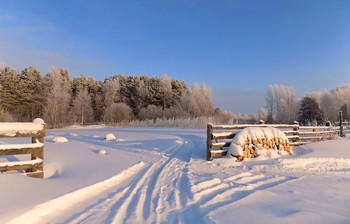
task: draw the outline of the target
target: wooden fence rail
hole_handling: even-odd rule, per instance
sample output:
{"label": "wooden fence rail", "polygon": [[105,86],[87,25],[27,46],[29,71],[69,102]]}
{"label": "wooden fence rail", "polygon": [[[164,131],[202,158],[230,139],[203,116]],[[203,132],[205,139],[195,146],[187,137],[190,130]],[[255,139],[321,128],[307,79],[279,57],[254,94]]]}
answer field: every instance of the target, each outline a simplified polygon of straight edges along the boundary
{"label": "wooden fence rail", "polygon": [[30,160],[26,161],[22,161],[0,162],[0,172],[3,172],[15,170],[25,170],[27,176],[34,177],[43,178],[44,176],[43,164],[44,156],[44,147],[45,127],[45,123],[34,123],[28,122],[26,123],[22,122],[6,123],[0,122],[0,138],[31,137],[31,143],[19,144],[0,144],[0,158],[4,156],[14,155],[29,154],[31,155]]}
{"label": "wooden fence rail", "polygon": [[217,157],[225,156],[227,152],[232,140],[238,131],[247,127],[273,127],[279,129],[285,133],[289,141],[291,146],[296,146],[308,143],[310,142],[331,139],[338,131],[329,126],[315,126],[311,127],[299,126],[299,124],[288,125],[286,124],[274,124],[270,125],[264,124],[251,125],[253,124],[229,125],[215,125],[209,123],[207,126],[207,144],[206,159],[210,161]]}

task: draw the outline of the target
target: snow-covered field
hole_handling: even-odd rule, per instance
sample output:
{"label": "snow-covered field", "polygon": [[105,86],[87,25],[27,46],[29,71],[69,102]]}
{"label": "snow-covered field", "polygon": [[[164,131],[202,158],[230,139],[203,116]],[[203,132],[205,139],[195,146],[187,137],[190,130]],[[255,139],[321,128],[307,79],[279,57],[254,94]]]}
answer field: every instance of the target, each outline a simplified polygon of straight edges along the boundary
{"label": "snow-covered field", "polygon": [[[209,162],[205,160],[206,142],[206,130],[150,128],[111,128],[99,126],[81,128],[71,128],[47,131],[45,146],[45,179],[30,178],[16,172],[0,173],[0,223],[180,223],[343,223],[350,223],[350,137],[311,144],[293,148],[293,156],[287,155],[271,159],[261,157],[245,160],[241,163],[235,163],[232,158],[219,158]],[[54,137],[65,137],[69,142],[61,141],[53,142]],[[27,140],[0,139],[1,143],[12,141],[29,141]],[[110,132],[115,138],[105,138]],[[11,156],[6,158],[12,161],[18,158]]]}

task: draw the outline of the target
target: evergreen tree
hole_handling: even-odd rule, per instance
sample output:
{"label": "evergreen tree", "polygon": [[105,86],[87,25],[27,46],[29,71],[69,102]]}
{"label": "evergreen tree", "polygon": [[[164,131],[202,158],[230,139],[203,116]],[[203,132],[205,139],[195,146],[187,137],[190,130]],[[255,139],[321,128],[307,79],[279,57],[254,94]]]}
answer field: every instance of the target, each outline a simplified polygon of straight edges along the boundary
{"label": "evergreen tree", "polygon": [[20,76],[17,71],[7,67],[1,71],[0,78],[0,98],[2,109],[6,112],[11,114],[19,121],[23,121],[23,114],[26,109],[26,102],[28,102],[30,97],[25,91],[25,88],[23,80],[21,80]]}
{"label": "evergreen tree", "polygon": [[26,108],[23,112],[24,115],[26,119],[30,121],[38,117],[42,117],[43,113],[44,100],[43,87],[43,82],[39,70],[33,67],[29,67],[24,69],[21,73],[20,77],[23,82],[23,84],[24,92],[26,96],[26,100],[24,103],[24,107]]}
{"label": "evergreen tree", "polygon": [[345,104],[340,108],[340,112],[341,110],[342,112],[343,121],[349,121],[349,117],[347,104]]}
{"label": "evergreen tree", "polygon": [[306,97],[304,97],[301,102],[301,106],[299,110],[298,122],[302,125],[307,125],[312,124],[316,122],[316,124],[320,124],[323,123],[323,114],[321,110],[320,109],[318,104],[314,98]]}

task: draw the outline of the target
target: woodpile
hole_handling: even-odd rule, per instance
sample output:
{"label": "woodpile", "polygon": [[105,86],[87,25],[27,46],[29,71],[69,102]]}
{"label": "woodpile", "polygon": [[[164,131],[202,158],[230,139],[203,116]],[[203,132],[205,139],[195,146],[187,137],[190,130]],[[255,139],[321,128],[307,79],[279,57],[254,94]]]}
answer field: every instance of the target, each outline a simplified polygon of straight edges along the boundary
{"label": "woodpile", "polygon": [[288,139],[275,137],[270,139],[266,138],[258,138],[254,140],[246,139],[244,143],[240,146],[243,150],[243,155],[232,155],[232,156],[236,157],[238,162],[242,161],[245,158],[253,158],[259,156],[256,152],[257,149],[275,150],[282,151],[282,150],[290,154],[291,154],[291,147],[290,147]]}

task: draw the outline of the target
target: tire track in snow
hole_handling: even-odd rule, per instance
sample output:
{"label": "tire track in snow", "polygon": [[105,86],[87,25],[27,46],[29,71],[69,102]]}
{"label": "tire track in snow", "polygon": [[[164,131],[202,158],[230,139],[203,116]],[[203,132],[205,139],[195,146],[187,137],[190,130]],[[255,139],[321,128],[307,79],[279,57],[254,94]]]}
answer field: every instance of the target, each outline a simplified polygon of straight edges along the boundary
{"label": "tire track in snow", "polygon": [[193,196],[193,200],[189,202],[187,206],[181,209],[174,211],[168,218],[169,223],[177,223],[185,220],[188,222],[211,222],[207,216],[209,212],[228,204],[236,202],[258,191],[263,190],[280,185],[288,181],[296,179],[291,177],[285,177],[258,175],[248,172],[247,172],[232,176],[222,180],[218,178],[203,181],[192,187]]}
{"label": "tire track in snow", "polygon": [[[187,147],[183,147],[182,143],[176,142],[178,143],[162,151],[169,156],[164,156],[162,160],[153,164],[149,169],[149,171],[145,174],[143,179],[138,180],[139,184],[135,190],[135,196],[133,196],[134,203],[131,203],[131,200],[125,202],[123,206],[128,206],[129,210],[124,217],[121,215],[126,213],[119,209],[114,218],[115,222],[141,223],[148,222],[146,223],[161,222],[166,218],[168,212],[175,208],[181,208],[187,202],[187,196],[180,194],[179,185],[183,185],[184,178],[187,174],[186,169],[186,165],[189,160],[190,154],[191,153]],[[187,152],[183,153],[185,149]]]}
{"label": "tire track in snow", "polygon": [[145,165],[145,163],[141,162],[118,174],[106,180],[100,182],[80,189],[57,198],[48,201],[38,205],[33,208],[22,215],[11,221],[8,223],[41,223],[42,220],[53,220],[55,221],[57,217],[63,214],[68,213],[71,208],[78,206],[82,203],[87,200],[95,197],[117,186],[122,182],[124,182],[131,178],[134,174],[139,172]]}
{"label": "tire track in snow", "polygon": [[[183,208],[191,196],[188,177],[187,176],[188,171],[187,164],[190,159],[191,154],[190,147],[184,146],[186,142],[175,141],[177,142],[163,151],[167,156],[164,155],[162,159],[156,162],[149,162],[138,174],[137,173],[127,186],[115,192],[109,193],[107,196],[91,205],[64,222],[73,223],[86,223],[93,222],[114,223],[159,223],[165,221],[168,213],[173,210]],[[182,190],[187,187],[187,195]]]}

